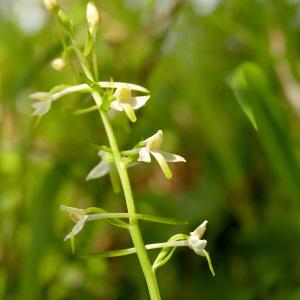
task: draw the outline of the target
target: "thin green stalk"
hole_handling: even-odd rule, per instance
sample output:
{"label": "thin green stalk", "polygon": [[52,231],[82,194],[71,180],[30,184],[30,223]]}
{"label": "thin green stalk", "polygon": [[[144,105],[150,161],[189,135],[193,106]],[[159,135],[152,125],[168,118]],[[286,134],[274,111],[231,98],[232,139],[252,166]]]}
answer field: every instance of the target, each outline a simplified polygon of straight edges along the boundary
{"label": "thin green stalk", "polygon": [[70,55],[68,47],[60,27],[59,24],[58,20],[55,17],[56,25],[57,29],[61,44],[62,44],[64,51],[67,56],[68,61],[69,65],[70,63],[71,69],[75,77],[75,81],[76,83],[80,82],[80,79],[73,61],[71,55]]}
{"label": "thin green stalk", "polygon": [[99,81],[98,63],[98,60],[96,52],[93,46],[92,53],[92,61],[94,74],[96,81]]}
{"label": "thin green stalk", "polygon": [[[130,226],[130,232],[132,239],[134,245],[147,283],[150,296],[152,300],[159,300],[161,299],[157,282],[155,274],[152,269],[152,266],[149,259],[142,237],[139,227],[138,221],[135,217],[129,218]],[[116,167],[118,171],[120,178],[126,202],[127,208],[129,214],[135,214],[135,209],[133,196],[126,166],[123,162],[115,137],[114,133],[107,115],[104,111],[100,110],[100,113],[112,151]],[[95,98],[96,104],[100,100],[96,98]],[[95,93],[92,95],[95,96]]]}

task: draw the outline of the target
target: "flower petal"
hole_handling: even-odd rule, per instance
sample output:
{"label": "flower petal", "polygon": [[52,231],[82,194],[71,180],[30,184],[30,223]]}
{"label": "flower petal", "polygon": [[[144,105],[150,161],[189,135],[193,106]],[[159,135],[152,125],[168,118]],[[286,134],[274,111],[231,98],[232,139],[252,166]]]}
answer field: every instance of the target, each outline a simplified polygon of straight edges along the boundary
{"label": "flower petal", "polygon": [[138,91],[146,93],[149,93],[149,91],[145,88],[141,86],[135,84],[120,82],[114,82],[100,81],[99,83],[102,88],[119,88],[124,86],[125,85],[126,85],[132,90]]}
{"label": "flower petal", "polygon": [[151,162],[151,157],[149,151],[145,148],[141,148],[139,152],[139,156],[138,161],[140,161],[147,162],[147,163]]}
{"label": "flower petal", "polygon": [[75,225],[72,229],[70,233],[65,237],[64,241],[65,241],[73,237],[79,233],[83,228],[88,217],[86,214],[79,222],[75,224]]}
{"label": "flower petal", "polygon": [[120,103],[121,106],[123,110],[126,113],[127,117],[131,120],[129,121],[136,122],[137,119],[133,109],[131,105],[126,103]]}
{"label": "flower petal", "polygon": [[48,92],[36,92],[28,96],[32,99],[41,100],[47,100],[51,97],[50,96]]}
{"label": "flower petal", "polygon": [[111,167],[110,166],[106,161],[102,161],[94,167],[89,173],[86,178],[87,181],[90,180],[102,177],[109,173]]}
{"label": "flower petal", "polygon": [[132,104],[133,109],[136,110],[140,108],[145,105],[148,100],[149,100],[150,96],[136,96],[138,97],[134,97],[133,96],[134,100]]}
{"label": "flower petal", "polygon": [[163,172],[168,179],[172,178],[172,172],[169,167],[164,157],[160,152],[156,151],[150,151],[150,152],[155,158],[159,164]]}
{"label": "flower petal", "polygon": [[156,151],[158,152],[163,155],[163,156],[167,162],[186,162],[185,158],[182,157],[178,155],[162,151]]}
{"label": "flower petal", "polygon": [[110,108],[118,111],[123,111],[122,106],[121,108],[120,102],[119,100],[115,100],[110,103]]}
{"label": "flower petal", "polygon": [[201,239],[204,234],[206,230],[206,228],[208,221],[206,220],[204,221],[192,232],[189,234],[196,236]]}
{"label": "flower petal", "polygon": [[40,100],[36,102],[33,103],[32,106],[35,109],[31,116],[41,116],[45,114],[50,110],[52,101],[50,100],[52,99],[47,99],[49,100]]}

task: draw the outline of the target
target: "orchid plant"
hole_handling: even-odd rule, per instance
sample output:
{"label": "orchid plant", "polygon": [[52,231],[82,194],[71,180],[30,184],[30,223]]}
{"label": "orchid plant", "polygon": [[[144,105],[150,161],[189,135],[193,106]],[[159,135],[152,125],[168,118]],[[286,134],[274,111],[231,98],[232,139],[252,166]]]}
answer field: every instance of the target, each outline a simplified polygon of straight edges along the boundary
{"label": "orchid plant", "polygon": [[[87,36],[84,49],[80,48],[76,42],[72,22],[61,8],[56,0],[43,0],[48,11],[55,18],[63,47],[62,56],[55,59],[52,63],[53,68],[57,70],[70,66],[74,72],[75,76],[83,81],[81,84],[71,85],[58,85],[48,92],[38,92],[31,95],[32,99],[36,100],[33,104],[34,111],[32,115],[41,117],[49,112],[54,102],[69,94],[80,93],[90,94],[95,104],[87,108],[78,110],[75,114],[80,114],[98,111],[108,138],[109,146],[101,146],[98,153],[102,160],[86,175],[86,180],[97,179],[106,175],[116,175],[121,184],[122,189],[126,201],[127,213],[111,213],[97,207],[92,207],[84,209],[61,205],[62,210],[75,224],[70,233],[66,235],[65,240],[70,240],[74,252],[74,242],[75,236],[84,230],[85,223],[90,221],[103,220],[114,226],[122,227],[128,230],[131,236],[134,247],[126,249],[108,251],[97,254],[103,257],[111,257],[127,255],[136,253],[142,268],[148,288],[151,300],[161,299],[155,271],[169,260],[177,247],[189,247],[198,255],[206,257],[210,270],[214,276],[214,272],[209,255],[205,249],[207,241],[202,238],[206,229],[207,221],[202,222],[191,234],[175,234],[166,242],[156,243],[145,245],[141,233],[139,222],[144,221],[175,225],[188,223],[172,219],[136,213],[132,190],[127,170],[129,166],[137,165],[143,162],[150,163],[153,156],[168,179],[172,178],[172,171],[167,163],[186,162],[184,158],[178,155],[162,151],[163,131],[160,130],[150,137],[137,143],[132,149],[120,151],[108,112],[112,110],[125,114],[132,123],[137,121],[135,110],[142,108],[148,101],[150,97],[149,92],[146,88],[135,84],[110,81],[99,81],[97,59],[94,48],[97,28],[100,21],[100,13],[93,2],[87,3]],[[151,264],[147,251],[153,249],[161,249],[155,261]],[[77,70],[78,64],[81,70]]]}

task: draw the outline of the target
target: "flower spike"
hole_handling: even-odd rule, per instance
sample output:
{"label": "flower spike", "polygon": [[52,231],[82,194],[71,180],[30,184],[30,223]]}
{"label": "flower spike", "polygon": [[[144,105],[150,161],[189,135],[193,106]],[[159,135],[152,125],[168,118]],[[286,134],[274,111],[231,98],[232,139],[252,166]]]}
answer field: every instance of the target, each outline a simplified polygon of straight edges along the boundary
{"label": "flower spike", "polygon": [[147,163],[151,162],[151,156],[152,154],[159,164],[166,177],[169,179],[172,177],[172,173],[167,163],[168,162],[186,162],[186,160],[182,157],[178,155],[166,152],[159,150],[162,144],[163,138],[163,134],[162,130],[159,130],[159,131],[144,141],[144,147],[139,148],[139,156],[138,161],[148,162]]}

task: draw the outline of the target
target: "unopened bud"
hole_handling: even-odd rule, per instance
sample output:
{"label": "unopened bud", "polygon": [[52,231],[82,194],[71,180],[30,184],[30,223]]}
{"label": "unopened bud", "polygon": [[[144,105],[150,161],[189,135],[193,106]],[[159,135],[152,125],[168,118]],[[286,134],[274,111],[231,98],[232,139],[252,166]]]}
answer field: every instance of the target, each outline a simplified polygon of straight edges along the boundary
{"label": "unopened bud", "polygon": [[51,63],[52,68],[58,71],[60,71],[64,69],[67,65],[66,60],[60,57],[59,58],[55,58]]}
{"label": "unopened bud", "polygon": [[87,21],[89,28],[90,33],[92,34],[95,30],[96,26],[99,24],[100,18],[99,12],[97,8],[93,2],[88,2],[87,7],[86,13]]}
{"label": "unopened bud", "polygon": [[44,0],[44,3],[46,7],[49,12],[49,13],[54,14],[56,14],[59,10],[60,8],[58,2],[55,0]]}

